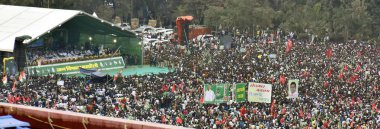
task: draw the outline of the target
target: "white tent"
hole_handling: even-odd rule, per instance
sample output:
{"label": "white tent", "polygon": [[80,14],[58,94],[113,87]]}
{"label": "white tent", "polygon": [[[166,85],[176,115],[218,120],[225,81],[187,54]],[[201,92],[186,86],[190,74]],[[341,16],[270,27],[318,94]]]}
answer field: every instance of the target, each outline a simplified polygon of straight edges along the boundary
{"label": "white tent", "polygon": [[98,17],[96,13],[94,11],[92,15],[95,17]]}
{"label": "white tent", "polygon": [[0,47],[0,51],[4,51],[13,52],[15,39],[17,37],[26,35],[32,37],[32,39],[36,39],[40,36],[49,31],[59,26],[66,21],[70,19],[80,13],[80,11],[71,10],[49,9],[45,8],[25,7],[20,6],[0,5]]}
{"label": "white tent", "polygon": [[105,23],[111,26],[113,31],[121,30],[128,33],[131,33],[131,35],[135,35],[133,33],[123,29],[119,27],[113,27],[113,24],[107,21],[100,19],[99,18],[81,11],[75,10],[50,9],[46,8],[41,8],[20,6],[4,5],[0,5],[0,51],[14,52],[13,51],[16,37],[26,36],[30,36],[32,38],[29,40],[25,40],[24,43],[27,43],[35,40],[54,29],[61,26],[61,25],[77,16],[82,16],[82,15],[90,17],[97,20],[102,23]]}

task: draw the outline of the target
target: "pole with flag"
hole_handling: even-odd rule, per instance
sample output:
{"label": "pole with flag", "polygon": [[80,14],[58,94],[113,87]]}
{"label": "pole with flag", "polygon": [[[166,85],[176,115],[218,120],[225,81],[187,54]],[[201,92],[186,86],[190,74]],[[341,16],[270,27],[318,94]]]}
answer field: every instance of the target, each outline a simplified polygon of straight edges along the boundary
{"label": "pole with flag", "polygon": [[275,117],[275,105],[276,101],[277,100],[273,99],[271,104],[270,111],[270,112],[273,117],[274,119]]}
{"label": "pole with flag", "polygon": [[7,84],[7,75],[6,75],[4,76],[3,76],[2,80],[3,86],[6,86]]}
{"label": "pole with flag", "polygon": [[330,48],[327,49],[325,54],[327,58],[331,58],[333,53],[332,49]]}
{"label": "pole with flag", "polygon": [[15,92],[16,88],[16,80],[14,80],[13,83],[12,88],[12,92]]}
{"label": "pole with flag", "polygon": [[293,45],[293,43],[291,39],[288,39],[287,45],[286,48],[286,53],[289,53],[290,52]]}
{"label": "pole with flag", "polygon": [[26,79],[25,72],[23,71],[21,71],[19,75],[18,81],[19,80],[21,82],[25,81]]}

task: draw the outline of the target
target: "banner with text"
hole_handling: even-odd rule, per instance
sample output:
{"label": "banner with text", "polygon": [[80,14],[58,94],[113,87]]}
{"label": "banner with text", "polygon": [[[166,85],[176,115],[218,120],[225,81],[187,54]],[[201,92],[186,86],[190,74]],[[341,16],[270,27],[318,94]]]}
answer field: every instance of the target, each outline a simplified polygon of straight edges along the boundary
{"label": "banner with text", "polygon": [[236,84],[236,102],[242,102],[246,101],[246,83],[238,83],[240,84]]}
{"label": "banner with text", "polygon": [[114,57],[112,58],[97,59],[93,60],[81,61],[74,62],[62,63],[46,65],[38,66],[27,67],[28,70],[31,75],[45,76],[46,75],[54,73],[57,74],[76,74],[80,73],[79,67],[86,69],[93,69],[108,70],[113,69],[124,68],[125,65],[122,57]]}
{"label": "banner with text", "polygon": [[205,85],[204,92],[204,103],[221,103],[226,102],[230,100],[231,93],[230,84],[216,84],[212,85],[208,84],[210,85]]}
{"label": "banner with text", "polygon": [[248,92],[248,101],[251,102],[267,103],[271,103],[272,86],[271,84],[257,83],[251,82],[249,83]]}

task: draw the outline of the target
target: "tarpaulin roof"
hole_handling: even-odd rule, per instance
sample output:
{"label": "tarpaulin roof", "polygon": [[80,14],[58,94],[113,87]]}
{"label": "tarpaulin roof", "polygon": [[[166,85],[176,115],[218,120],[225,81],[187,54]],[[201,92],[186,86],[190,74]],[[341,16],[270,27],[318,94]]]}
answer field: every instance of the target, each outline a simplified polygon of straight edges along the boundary
{"label": "tarpaulin roof", "polygon": [[25,36],[30,36],[31,38],[28,42],[32,41],[47,33],[48,33],[52,30],[73,19],[76,21],[81,21],[77,24],[84,24],[89,23],[89,25],[96,25],[98,26],[90,26],[95,30],[91,32],[96,33],[99,29],[104,31],[98,31],[103,33],[105,32],[109,32],[118,36],[123,37],[135,37],[135,34],[132,32],[123,30],[122,28],[115,26],[111,23],[93,16],[84,12],[76,10],[72,10],[52,9],[44,8],[28,7],[20,6],[4,5],[0,5],[0,51],[4,51],[13,52],[15,39],[16,37]]}
{"label": "tarpaulin roof", "polygon": [[0,128],[4,128],[19,127],[29,127],[30,125],[29,123],[18,120],[14,118],[10,115],[6,115],[8,116],[0,116]]}

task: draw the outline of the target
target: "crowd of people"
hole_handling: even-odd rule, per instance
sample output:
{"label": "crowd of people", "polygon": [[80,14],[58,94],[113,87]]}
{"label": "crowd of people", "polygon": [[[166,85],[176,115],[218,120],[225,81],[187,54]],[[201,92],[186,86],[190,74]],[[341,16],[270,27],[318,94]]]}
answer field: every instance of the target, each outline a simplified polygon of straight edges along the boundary
{"label": "crowd of people", "polygon": [[29,66],[33,66],[51,64],[69,62],[84,60],[94,59],[115,56],[119,56],[120,52],[116,50],[112,50],[108,48],[103,48],[103,46],[98,46],[100,47],[92,47],[94,48],[87,47],[85,48],[83,47],[79,49],[72,48],[52,50],[47,50],[43,48],[33,48],[28,51],[27,56],[28,62],[27,62]]}
{"label": "crowd of people", "polygon": [[[137,75],[118,77],[110,82],[93,82],[90,77],[83,77],[56,75],[37,77],[30,76],[27,82],[17,83],[16,89],[12,88],[11,80],[2,89],[1,100],[6,102],[60,110],[67,110],[84,113],[135,120],[161,123],[202,129],[213,128],[321,128],[380,128],[380,112],[378,111],[380,94],[378,90],[380,86],[380,65],[379,58],[380,48],[379,44],[368,42],[315,42],[298,40],[291,35],[285,36],[293,44],[280,42],[265,42],[271,39],[264,36],[255,38],[240,35],[233,37],[234,48],[226,49],[220,49],[206,45],[201,41],[193,41],[188,44],[185,50],[175,44],[169,45],[158,44],[145,52],[159,65],[172,68],[173,72],[157,74]],[[271,103],[236,102],[232,101],[218,104],[206,104],[202,103],[204,84],[229,83],[247,83],[249,82],[259,82],[273,85]],[[299,79],[298,97],[293,99],[287,98],[287,86],[280,78],[287,80],[292,79]],[[64,83],[58,87],[57,81]]]}

